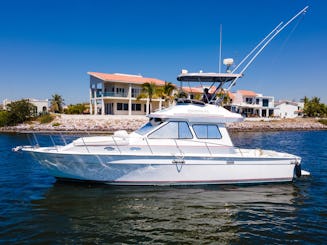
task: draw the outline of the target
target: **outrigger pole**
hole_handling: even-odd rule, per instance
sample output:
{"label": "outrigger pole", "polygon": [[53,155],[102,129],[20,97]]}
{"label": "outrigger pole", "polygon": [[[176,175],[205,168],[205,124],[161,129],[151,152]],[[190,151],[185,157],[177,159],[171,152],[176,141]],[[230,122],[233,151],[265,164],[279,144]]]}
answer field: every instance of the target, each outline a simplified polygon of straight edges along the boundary
{"label": "outrigger pole", "polygon": [[281,21],[265,38],[261,41],[260,42],[256,47],[252,49],[250,53],[247,55],[246,56],[232,71],[233,74],[253,53],[255,51],[263,44],[265,40],[273,34],[283,23],[283,21]]}
{"label": "outrigger pole", "polygon": [[[241,62],[232,72],[233,73],[245,60],[249,58],[249,57],[253,52],[259,48],[262,43],[264,43],[263,45],[262,46],[250,60],[241,71],[240,74],[243,74],[244,72],[255,59],[271,41],[285,28],[300,15],[303,13],[305,13],[309,7],[310,6],[307,6],[299,12],[294,16],[285,24],[281,27],[279,26],[283,23],[282,22],[270,33],[252,50]],[[235,84],[238,79],[237,77],[229,86],[226,90],[229,91],[234,84]],[[264,42],[269,36],[271,37],[265,42],[265,44]],[[275,33],[272,35],[271,35],[274,31]]]}

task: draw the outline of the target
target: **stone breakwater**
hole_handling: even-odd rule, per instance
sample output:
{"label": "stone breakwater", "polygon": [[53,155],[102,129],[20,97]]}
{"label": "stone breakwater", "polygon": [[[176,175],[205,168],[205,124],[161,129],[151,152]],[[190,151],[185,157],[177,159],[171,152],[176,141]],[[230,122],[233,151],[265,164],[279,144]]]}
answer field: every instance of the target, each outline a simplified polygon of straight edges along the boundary
{"label": "stone breakwater", "polygon": [[268,120],[267,121],[261,120],[256,120],[254,121],[250,119],[242,122],[234,123],[227,124],[227,128],[231,131],[236,131],[234,132],[241,131],[279,131],[302,130],[327,130],[327,126],[321,123],[316,119],[310,118],[296,118],[294,119],[290,119]]}
{"label": "stone breakwater", "polygon": [[[133,131],[137,129],[148,121],[148,118],[144,116],[135,116],[95,115],[66,115],[57,115],[55,119],[51,123],[41,124],[38,122],[33,122],[21,124],[17,126],[0,128],[0,131],[5,132],[25,132],[29,131],[38,132],[92,132],[111,133],[118,130],[122,130]],[[231,123],[227,124],[227,128],[231,131],[272,131],[295,130],[326,130],[327,126],[320,123],[315,119],[307,118],[298,118],[296,119],[289,119],[271,120],[265,121],[261,119],[247,119],[246,121],[237,123]]]}

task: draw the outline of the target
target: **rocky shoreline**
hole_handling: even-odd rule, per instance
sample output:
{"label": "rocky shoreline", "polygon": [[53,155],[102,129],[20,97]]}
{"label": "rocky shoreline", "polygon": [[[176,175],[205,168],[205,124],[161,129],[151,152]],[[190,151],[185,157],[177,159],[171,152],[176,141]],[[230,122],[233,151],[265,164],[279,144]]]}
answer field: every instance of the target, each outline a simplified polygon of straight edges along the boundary
{"label": "rocky shoreline", "polygon": [[[118,116],[108,115],[104,116],[100,115],[67,115],[63,114],[57,116],[51,123],[43,124],[35,121],[33,122],[21,124],[16,126],[0,128],[0,132],[35,132],[54,133],[58,132],[73,133],[111,133],[118,130],[134,131],[149,120],[144,116]],[[252,131],[279,131],[302,130],[327,130],[327,125],[319,123],[317,119],[310,118],[306,118],[265,120],[256,118],[258,119],[248,119],[243,122],[227,124],[228,130],[233,132]]]}
{"label": "rocky shoreline", "polygon": [[263,121],[259,120],[253,121],[247,120],[243,122],[227,124],[229,131],[241,132],[244,131],[295,131],[318,130],[327,130],[327,126],[319,122],[318,119],[308,118],[297,118],[295,119],[287,119],[271,120]]}

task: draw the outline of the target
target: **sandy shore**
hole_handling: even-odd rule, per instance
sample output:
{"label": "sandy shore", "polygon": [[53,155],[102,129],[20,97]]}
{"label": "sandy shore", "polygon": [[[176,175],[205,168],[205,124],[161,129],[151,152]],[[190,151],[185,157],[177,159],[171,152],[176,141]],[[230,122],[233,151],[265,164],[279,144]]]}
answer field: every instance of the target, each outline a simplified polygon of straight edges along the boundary
{"label": "sandy shore", "polygon": [[[28,131],[41,132],[92,132],[111,133],[118,130],[124,130],[131,131],[135,130],[148,121],[148,118],[144,116],[127,116],[105,115],[106,116],[98,115],[67,115],[63,114],[56,116],[55,120],[47,124],[42,124],[35,122],[27,123],[12,127],[6,127],[0,128],[0,132],[24,132]],[[327,126],[320,123],[315,119],[309,118],[299,118],[295,119],[288,119],[272,120],[266,121],[262,119],[247,119],[246,121],[238,123],[229,123],[227,126],[230,131],[274,131],[297,130],[326,130]]]}

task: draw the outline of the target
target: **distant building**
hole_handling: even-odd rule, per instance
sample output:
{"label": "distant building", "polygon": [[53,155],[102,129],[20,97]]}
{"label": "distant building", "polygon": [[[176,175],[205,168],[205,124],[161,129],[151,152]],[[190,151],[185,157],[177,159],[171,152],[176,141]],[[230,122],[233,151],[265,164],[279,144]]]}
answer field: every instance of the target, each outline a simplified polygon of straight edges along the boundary
{"label": "distant building", "polygon": [[282,118],[293,118],[298,117],[303,115],[304,102],[298,102],[283,100],[275,103],[275,116]]}
{"label": "distant building", "polygon": [[[38,115],[45,112],[48,112],[49,108],[49,101],[48,99],[44,99],[44,100],[28,98],[27,100],[32,104],[35,106],[35,115]],[[15,101],[13,101],[6,99],[3,102],[3,109],[6,110],[7,110],[7,105]]]}
{"label": "distant building", "polygon": [[[110,74],[95,72],[87,72],[90,76],[90,114],[100,114],[105,115],[109,114],[114,115],[144,115],[149,113],[149,98],[136,100],[137,98],[142,92],[142,85],[145,83],[153,83],[158,86],[165,86],[165,81],[153,78],[147,78],[139,75],[119,74],[118,73]],[[152,111],[162,108],[163,99],[159,98],[153,98],[151,108]]]}
{"label": "distant building", "polygon": [[239,90],[235,93],[233,93],[233,97],[231,103],[231,111],[239,113],[247,117],[270,117],[274,116],[274,97],[272,96],[265,96],[261,94],[258,94],[252,91],[244,90]]}

